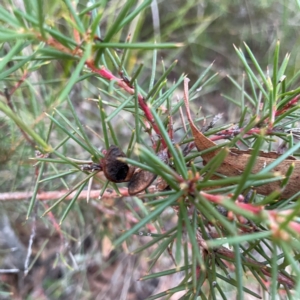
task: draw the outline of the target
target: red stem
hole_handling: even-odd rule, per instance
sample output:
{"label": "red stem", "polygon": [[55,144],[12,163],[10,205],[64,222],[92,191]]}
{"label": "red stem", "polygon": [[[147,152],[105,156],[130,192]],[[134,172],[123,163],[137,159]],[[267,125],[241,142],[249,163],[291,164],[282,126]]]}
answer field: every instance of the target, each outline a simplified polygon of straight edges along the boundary
{"label": "red stem", "polygon": [[[244,130],[241,128],[237,130],[235,129],[228,129],[218,132],[217,135],[211,137],[209,138],[213,141],[220,140],[226,138],[233,137],[237,135]],[[261,130],[260,128],[253,128],[251,129],[245,133],[243,134],[245,135],[260,134]],[[272,129],[267,129],[266,131],[266,135],[270,135],[274,134],[274,133]]]}
{"label": "red stem", "polygon": [[[97,68],[94,64],[94,62],[90,60],[91,61],[86,61],[86,65],[89,67],[92,72],[96,73],[101,76],[101,77],[111,81],[115,81],[117,85],[127,92],[132,95],[135,93],[134,89],[129,86],[128,85],[125,81],[115,76],[108,70],[102,66],[101,68]],[[163,138],[161,133],[158,127],[155,122],[153,115],[144,98],[141,94],[138,94],[138,102],[140,107],[143,111],[146,118],[158,136],[159,134],[160,138],[161,136],[163,149],[167,148],[167,145]]]}
{"label": "red stem", "polygon": [[290,101],[281,109],[277,111],[276,110],[275,116],[276,116],[280,115],[286,111],[291,107],[297,104],[298,101],[300,97],[300,94],[296,96]]}

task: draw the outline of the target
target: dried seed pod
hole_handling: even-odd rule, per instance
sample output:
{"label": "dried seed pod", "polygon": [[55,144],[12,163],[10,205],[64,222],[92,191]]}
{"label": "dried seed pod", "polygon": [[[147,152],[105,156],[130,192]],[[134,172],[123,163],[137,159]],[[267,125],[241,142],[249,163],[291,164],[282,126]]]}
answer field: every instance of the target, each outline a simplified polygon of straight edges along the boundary
{"label": "dried seed pod", "polygon": [[157,190],[159,191],[163,191],[170,188],[169,187],[169,186],[167,182],[161,177],[160,176],[157,180],[156,185]]}
{"label": "dried seed pod", "polygon": [[128,187],[128,191],[129,195],[134,195],[145,190],[155,179],[156,177],[156,175],[150,172],[145,170],[139,169],[133,175],[129,182]]}
{"label": "dried seed pod", "polygon": [[134,172],[135,168],[117,159],[119,158],[126,157],[126,155],[116,146],[112,145],[107,151],[105,155],[104,159],[102,159],[102,166],[104,174],[108,180],[109,180],[116,183],[125,182],[130,180]]}

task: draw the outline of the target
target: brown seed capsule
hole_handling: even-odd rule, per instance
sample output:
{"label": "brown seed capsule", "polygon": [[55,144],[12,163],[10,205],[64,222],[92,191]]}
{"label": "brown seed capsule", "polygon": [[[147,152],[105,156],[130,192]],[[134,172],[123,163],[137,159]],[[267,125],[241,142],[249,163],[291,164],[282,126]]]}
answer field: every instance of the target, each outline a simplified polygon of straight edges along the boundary
{"label": "brown seed capsule", "polygon": [[156,175],[150,172],[145,170],[139,169],[133,175],[129,182],[128,187],[128,192],[130,195],[134,195],[145,190],[155,179],[156,177]]}
{"label": "brown seed capsule", "polygon": [[169,189],[169,186],[167,182],[161,177],[160,176],[157,180],[156,185],[157,190],[159,191],[163,191]]}
{"label": "brown seed capsule", "polygon": [[107,151],[105,155],[104,159],[102,159],[102,166],[104,174],[108,180],[109,180],[116,183],[125,182],[130,180],[134,172],[135,168],[117,159],[119,158],[126,157],[126,155],[116,146],[112,145]]}

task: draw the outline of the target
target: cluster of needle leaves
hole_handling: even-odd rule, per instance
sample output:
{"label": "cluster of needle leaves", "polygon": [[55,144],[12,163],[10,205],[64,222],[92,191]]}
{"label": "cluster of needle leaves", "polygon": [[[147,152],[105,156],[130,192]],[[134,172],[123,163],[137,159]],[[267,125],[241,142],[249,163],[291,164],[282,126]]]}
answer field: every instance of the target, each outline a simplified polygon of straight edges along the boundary
{"label": "cluster of needle leaves", "polygon": [[[271,171],[290,155],[299,156],[298,123],[300,118],[298,100],[300,89],[297,85],[300,72],[289,78],[285,77],[290,56],[288,54],[280,62],[280,42],[274,47],[273,60],[269,66],[261,66],[247,45],[243,46],[245,51],[235,47],[236,54],[245,69],[242,78],[228,77],[241,94],[238,99],[227,98],[240,112],[240,118],[233,124],[222,125],[221,116],[197,117],[195,101],[216,78],[211,65],[206,68],[185,92],[193,112],[193,122],[212,140],[223,140],[214,149],[221,149],[212,161],[204,166],[201,156],[213,149],[197,150],[187,117],[182,91],[186,75],[170,79],[177,62],[158,68],[157,53],[159,49],[178,48],[180,44],[140,43],[132,41],[135,28],[131,26],[150,4],[149,0],[137,4],[132,0],[126,1],[124,5],[116,8],[116,15],[112,23],[108,23],[106,1],[90,1],[91,5],[81,10],[69,0],[64,0],[61,10],[54,12],[60,17],[49,16],[42,2],[24,1],[24,9],[12,6],[8,8],[0,7],[0,39],[3,56],[0,62],[0,80],[6,82],[7,88],[1,91],[0,111],[5,115],[5,123],[15,138],[14,146],[25,143],[38,151],[31,160],[35,167],[36,178],[27,212],[29,218],[41,194],[47,190],[55,191],[55,186],[50,183],[60,181],[56,188],[66,187],[67,191],[49,206],[42,214],[46,217],[53,212],[60,219],[58,223],[63,224],[83,191],[87,190],[87,201],[91,200],[89,192],[95,187],[99,190],[99,201],[109,197],[124,199],[129,196],[126,185],[113,183],[102,175],[104,152],[113,144],[126,154],[122,162],[157,175],[156,181],[141,193],[133,197],[140,209],[133,213],[138,222],[114,241],[115,247],[142,235],[148,235],[152,240],[131,252],[138,253],[152,247],[150,271],[164,253],[170,253],[175,267],[145,276],[141,280],[161,277],[181,272],[182,282],[173,288],[147,299],[157,299],[185,291],[181,299],[227,299],[225,290],[234,287],[240,300],[246,292],[259,299],[258,291],[247,287],[249,280],[274,297],[281,291],[287,298],[300,297],[300,286],[298,260],[300,251],[298,218],[300,206],[297,201],[300,191],[287,199],[280,197],[297,166],[292,164],[286,174],[275,173]],[[227,177],[216,173],[230,148],[253,149],[250,159],[239,176]],[[136,63],[135,69],[129,75],[126,67],[135,51],[150,51],[152,56],[151,72],[143,77],[143,64]],[[261,150],[280,153],[274,161],[259,173],[252,174],[251,170]],[[255,192],[255,187],[281,180],[281,189],[263,196]],[[89,128],[89,116],[84,116],[81,111],[84,102],[88,102],[92,117],[96,114],[100,124],[98,128]],[[65,77],[58,80],[46,77],[48,68],[64,68]],[[168,230],[164,224],[164,214],[170,207],[174,213],[177,221]],[[43,101],[48,85],[59,85],[55,94]],[[81,149],[81,157],[73,156],[73,145]],[[42,78],[43,88],[35,87]],[[78,86],[82,93],[81,97],[76,96]],[[24,116],[23,109],[32,113]],[[167,159],[160,159],[163,152]]]}

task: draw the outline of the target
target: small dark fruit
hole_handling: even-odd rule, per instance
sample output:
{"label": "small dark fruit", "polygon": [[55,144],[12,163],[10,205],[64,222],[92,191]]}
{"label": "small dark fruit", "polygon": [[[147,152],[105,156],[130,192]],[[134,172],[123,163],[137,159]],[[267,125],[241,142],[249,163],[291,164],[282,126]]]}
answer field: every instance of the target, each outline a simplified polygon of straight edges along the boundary
{"label": "small dark fruit", "polygon": [[109,180],[116,183],[125,182],[130,180],[134,172],[135,168],[117,159],[120,158],[125,158],[126,156],[123,151],[122,151],[116,146],[112,145],[107,151],[104,158],[102,160],[102,166],[104,174],[108,180]]}

